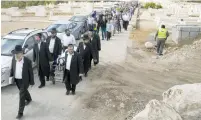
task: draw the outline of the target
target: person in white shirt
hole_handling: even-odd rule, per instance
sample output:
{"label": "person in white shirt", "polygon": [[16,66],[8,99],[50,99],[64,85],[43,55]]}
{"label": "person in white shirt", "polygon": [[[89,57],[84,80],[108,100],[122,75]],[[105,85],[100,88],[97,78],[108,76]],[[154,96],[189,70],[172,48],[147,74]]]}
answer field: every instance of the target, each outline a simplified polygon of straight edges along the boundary
{"label": "person in white shirt", "polygon": [[93,27],[94,19],[91,14],[88,18],[87,22],[88,24],[89,31],[93,31]]}
{"label": "person in white shirt", "polygon": [[66,91],[66,95],[69,95],[71,90],[72,90],[72,94],[75,95],[76,86],[79,82],[81,75],[82,77],[83,71],[83,62],[80,54],[75,51],[74,50],[74,45],[70,44],[68,45],[68,49],[65,53],[64,72],[63,80],[65,84],[67,92]]}
{"label": "person in white shirt", "polygon": [[123,27],[127,32],[127,29],[129,22],[130,19],[128,13],[126,13],[122,16],[123,20]]}
{"label": "person in white shirt", "polygon": [[[51,32],[51,36],[47,38],[46,42],[48,46],[50,53],[51,61],[54,63],[51,63],[50,76],[53,83],[54,85],[55,83],[55,78],[54,80],[55,74],[54,74],[56,66],[56,62],[57,58],[61,55],[62,47],[61,40],[57,37],[57,33],[56,28],[53,28]],[[47,78],[47,81],[49,81],[49,78]]]}
{"label": "person in white shirt", "polygon": [[76,41],[75,38],[71,33],[69,29],[67,29],[66,28],[65,33],[63,36],[63,50],[64,52],[67,48],[69,44],[71,44],[76,45]]}
{"label": "person in white shirt", "polygon": [[16,45],[15,50],[14,49],[13,54],[15,54],[12,60],[10,75],[14,80],[15,81],[20,93],[18,94],[20,95],[19,100],[19,107],[18,114],[16,118],[19,119],[22,117],[23,117],[23,112],[26,104],[27,106],[32,100],[31,96],[28,90],[29,85],[33,86],[35,84],[34,82],[34,78],[32,64],[31,60],[30,60],[26,57],[23,56],[23,50],[21,45]]}

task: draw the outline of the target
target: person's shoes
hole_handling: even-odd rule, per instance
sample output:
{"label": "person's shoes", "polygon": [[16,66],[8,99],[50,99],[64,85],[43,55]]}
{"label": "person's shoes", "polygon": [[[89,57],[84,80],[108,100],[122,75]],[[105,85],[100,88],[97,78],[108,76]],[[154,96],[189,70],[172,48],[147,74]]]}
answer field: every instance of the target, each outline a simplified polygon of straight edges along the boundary
{"label": "person's shoes", "polygon": [[46,81],[49,81],[49,77],[48,78],[47,76]]}
{"label": "person's shoes", "polygon": [[163,56],[163,54],[159,54],[159,56]]}
{"label": "person's shoes", "polygon": [[55,84],[55,79],[56,78],[52,77],[52,83]]}
{"label": "person's shoes", "polygon": [[85,77],[89,76],[87,75],[89,74],[85,73]]}
{"label": "person's shoes", "polygon": [[17,119],[21,119],[23,116],[23,114],[21,113],[19,113],[16,118]]}
{"label": "person's shoes", "polygon": [[72,95],[75,95],[75,91],[72,91]]}
{"label": "person's shoes", "polygon": [[37,88],[41,88],[45,87],[45,85],[41,85]]}
{"label": "person's shoes", "polygon": [[32,100],[28,100],[30,101],[26,101],[25,104],[26,106],[29,105]]}
{"label": "person's shoes", "polygon": [[70,93],[70,91],[68,91],[67,90],[66,95],[69,95]]}

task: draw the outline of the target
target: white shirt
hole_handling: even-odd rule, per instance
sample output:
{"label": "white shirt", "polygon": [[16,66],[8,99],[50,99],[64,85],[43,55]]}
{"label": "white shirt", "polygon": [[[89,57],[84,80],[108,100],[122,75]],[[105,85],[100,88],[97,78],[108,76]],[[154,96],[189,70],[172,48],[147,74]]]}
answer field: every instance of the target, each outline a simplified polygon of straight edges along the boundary
{"label": "white shirt", "polygon": [[49,49],[50,53],[53,53],[55,42],[55,38],[51,38],[49,46]]}
{"label": "white shirt", "polygon": [[24,59],[23,57],[21,61],[16,60],[16,65],[15,74],[15,78],[18,79],[22,79],[22,72],[24,60]]}
{"label": "white shirt", "polygon": [[70,36],[67,36],[66,34],[64,35],[63,36],[63,46],[69,46],[67,45],[71,44],[75,45],[76,43],[75,38],[71,33]]}
{"label": "white shirt", "polygon": [[93,24],[94,19],[92,18],[94,17],[89,17],[87,22],[89,23],[87,24]]}
{"label": "white shirt", "polygon": [[39,50],[40,50],[41,42],[39,42],[38,45]]}
{"label": "white shirt", "polygon": [[83,46],[85,51],[86,45],[84,44]]}
{"label": "white shirt", "polygon": [[124,16],[123,14],[123,20],[125,21],[129,21],[129,17],[126,13]]}
{"label": "white shirt", "polygon": [[66,53],[68,54],[66,64],[66,69],[69,70],[70,70],[71,62],[72,56],[75,54]]}

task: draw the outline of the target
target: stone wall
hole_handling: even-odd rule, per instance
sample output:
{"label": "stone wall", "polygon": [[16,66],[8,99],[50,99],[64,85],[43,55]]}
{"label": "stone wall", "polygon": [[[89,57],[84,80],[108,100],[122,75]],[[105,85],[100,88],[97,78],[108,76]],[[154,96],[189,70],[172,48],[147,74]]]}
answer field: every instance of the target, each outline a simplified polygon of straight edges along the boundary
{"label": "stone wall", "polygon": [[177,26],[173,26],[172,29],[172,40],[177,44],[184,44],[190,42],[192,42],[200,33],[201,35],[201,26],[193,25],[195,26],[191,25],[175,25]]}

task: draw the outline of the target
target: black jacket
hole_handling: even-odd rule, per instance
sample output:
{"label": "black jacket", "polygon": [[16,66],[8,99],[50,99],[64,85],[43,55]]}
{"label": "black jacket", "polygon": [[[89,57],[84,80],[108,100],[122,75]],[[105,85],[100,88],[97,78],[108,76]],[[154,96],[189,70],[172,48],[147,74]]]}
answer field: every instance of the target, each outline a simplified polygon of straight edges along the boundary
{"label": "black jacket", "polygon": [[[84,72],[87,73],[89,69],[91,62],[90,64],[91,60],[91,54],[94,59],[95,54],[95,53],[96,52],[92,51],[92,47],[91,43],[89,43],[85,44],[86,43],[80,42],[78,47],[77,52],[79,52],[83,60]],[[84,44],[86,45],[86,47],[84,50]]]}
{"label": "black jacket", "polygon": [[[61,40],[57,37],[56,36],[54,48],[53,52],[54,56],[58,57],[58,55],[61,55],[62,47]],[[51,37],[48,37],[46,41],[46,42],[48,46],[48,48],[49,48]]]}
{"label": "black jacket", "polygon": [[[35,84],[34,82],[34,78],[32,65],[32,61],[25,57],[24,58],[23,62],[24,61],[23,65],[22,74],[22,82],[24,86],[22,86],[26,89],[28,89],[29,85],[33,85]],[[15,75],[16,65],[16,61],[15,57],[13,57],[11,67],[10,77],[14,77]]]}
{"label": "black jacket", "polygon": [[98,60],[96,61],[99,62],[99,52],[101,49],[101,43],[99,35],[96,33],[94,33],[93,36],[92,40],[90,41],[92,46],[92,50],[94,54],[93,56],[92,54],[93,58],[94,59]]}
{"label": "black jacket", "polygon": [[[79,80],[79,74],[83,74],[83,64],[81,56],[76,52],[75,51],[73,56],[72,56],[70,68],[70,84],[78,84]],[[68,55],[66,51],[65,56],[64,72],[63,80],[64,82],[67,76],[66,75],[66,64]]]}
{"label": "black jacket", "polygon": [[49,50],[48,46],[46,42],[41,42],[40,49],[39,51],[38,44],[35,44],[33,50],[33,61],[36,62],[38,71],[39,71],[39,64],[40,64],[42,71],[44,75],[44,76],[48,76],[49,75],[50,67],[49,63],[51,58],[49,51]]}

